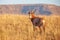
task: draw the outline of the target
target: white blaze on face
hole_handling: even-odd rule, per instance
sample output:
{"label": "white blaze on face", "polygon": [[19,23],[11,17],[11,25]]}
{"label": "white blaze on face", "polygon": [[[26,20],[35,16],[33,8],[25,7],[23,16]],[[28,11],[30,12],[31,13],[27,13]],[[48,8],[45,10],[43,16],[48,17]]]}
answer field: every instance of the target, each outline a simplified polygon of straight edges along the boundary
{"label": "white blaze on face", "polygon": [[29,17],[32,18],[31,13]]}
{"label": "white blaze on face", "polygon": [[29,17],[32,18],[32,16]]}
{"label": "white blaze on face", "polygon": [[31,16],[30,14],[30,18],[33,18]]}

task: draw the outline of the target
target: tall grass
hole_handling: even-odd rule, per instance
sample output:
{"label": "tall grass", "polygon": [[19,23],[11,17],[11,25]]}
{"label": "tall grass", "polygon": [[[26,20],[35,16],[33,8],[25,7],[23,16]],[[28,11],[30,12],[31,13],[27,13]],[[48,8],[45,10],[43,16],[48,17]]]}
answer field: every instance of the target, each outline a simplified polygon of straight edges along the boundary
{"label": "tall grass", "polygon": [[60,40],[60,16],[41,16],[44,17],[45,21],[46,21],[45,26],[45,34],[44,32],[41,34],[39,34],[41,33],[36,30],[37,31],[33,31],[33,26],[29,18],[29,16],[25,15],[11,14],[1,14],[0,17],[0,40]]}

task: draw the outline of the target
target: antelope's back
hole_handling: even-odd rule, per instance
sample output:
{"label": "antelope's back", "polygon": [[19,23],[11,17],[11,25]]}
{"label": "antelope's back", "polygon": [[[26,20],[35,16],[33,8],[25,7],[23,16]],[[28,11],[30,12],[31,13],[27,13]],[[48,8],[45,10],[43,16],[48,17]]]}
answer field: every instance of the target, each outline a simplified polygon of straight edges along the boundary
{"label": "antelope's back", "polygon": [[34,18],[31,18],[31,20],[33,24],[33,25],[37,26],[41,26],[43,23],[42,24],[42,19],[38,17]]}

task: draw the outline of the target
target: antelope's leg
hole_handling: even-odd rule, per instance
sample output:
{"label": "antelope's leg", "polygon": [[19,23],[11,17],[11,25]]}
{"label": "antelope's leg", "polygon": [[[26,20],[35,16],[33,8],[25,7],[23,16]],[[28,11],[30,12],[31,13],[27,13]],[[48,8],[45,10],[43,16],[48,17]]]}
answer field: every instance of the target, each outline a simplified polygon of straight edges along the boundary
{"label": "antelope's leg", "polygon": [[33,30],[36,31],[38,30],[38,27],[37,26],[33,26]]}
{"label": "antelope's leg", "polygon": [[42,29],[43,28],[39,27],[40,33],[42,33]]}
{"label": "antelope's leg", "polygon": [[45,27],[46,23],[44,19],[43,21],[43,30],[45,33]]}
{"label": "antelope's leg", "polygon": [[43,26],[43,30],[45,33],[45,26]]}

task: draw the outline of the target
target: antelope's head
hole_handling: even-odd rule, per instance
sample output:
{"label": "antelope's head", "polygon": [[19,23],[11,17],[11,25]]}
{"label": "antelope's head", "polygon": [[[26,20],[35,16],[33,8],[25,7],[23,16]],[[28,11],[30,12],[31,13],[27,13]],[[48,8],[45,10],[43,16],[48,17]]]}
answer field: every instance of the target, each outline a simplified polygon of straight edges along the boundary
{"label": "antelope's head", "polygon": [[28,14],[29,14],[29,18],[34,18],[35,16],[34,12],[35,14],[35,11],[29,11]]}

